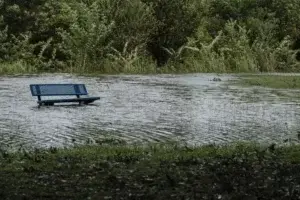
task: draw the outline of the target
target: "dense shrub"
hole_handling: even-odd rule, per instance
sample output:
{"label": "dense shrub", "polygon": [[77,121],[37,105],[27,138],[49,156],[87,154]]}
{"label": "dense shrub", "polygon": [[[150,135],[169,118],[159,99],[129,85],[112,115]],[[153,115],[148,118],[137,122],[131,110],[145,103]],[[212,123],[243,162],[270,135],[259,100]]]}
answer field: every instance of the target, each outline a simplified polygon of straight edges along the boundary
{"label": "dense shrub", "polygon": [[115,62],[123,67],[129,63],[132,55],[138,54],[141,55],[145,53],[145,48],[149,38],[156,28],[156,22],[151,7],[150,7],[138,0],[130,1],[128,0],[124,1],[96,0],[95,1],[86,3],[76,3],[71,5],[73,10],[75,11],[76,21],[71,25],[69,29],[63,31],[64,45],[69,49],[72,58],[71,61],[74,65],[79,66],[84,69],[89,66],[101,66],[103,62],[103,58],[109,58],[111,62]]}
{"label": "dense shrub", "polygon": [[[5,0],[1,5],[0,11],[1,11],[3,22],[0,26],[2,29],[6,29],[6,37],[2,44],[8,44],[6,52],[2,52],[1,59],[8,60],[25,59],[31,62],[33,61],[37,64],[45,64],[40,68],[47,67],[45,68],[53,67],[53,61],[58,60],[62,62],[66,60],[65,54],[61,50],[60,46],[62,39],[58,33],[58,29],[68,29],[71,23],[73,22],[71,14],[66,8],[67,4],[51,0],[42,0],[26,1],[16,0],[18,1]],[[29,54],[24,59],[24,53]],[[28,56],[30,55],[31,59],[29,60]]]}
{"label": "dense shrub", "polygon": [[148,49],[157,61],[158,66],[165,65],[169,58],[169,54],[165,50],[165,48],[178,49],[187,42],[187,37],[191,36],[197,29],[199,25],[201,18],[202,11],[201,8],[201,4],[198,4],[197,1],[185,0],[143,0],[150,5],[152,5],[155,11],[155,16],[158,21],[158,28],[157,32],[153,35],[148,43]]}
{"label": "dense shrub", "polygon": [[172,70],[196,72],[203,71],[214,71],[218,72],[233,71],[299,71],[300,25],[300,2],[296,0],[267,0],[263,1],[249,0],[173,0],[169,1],[165,0],[65,0],[61,1],[45,0],[22,1],[18,0],[0,0],[0,62],[16,62],[21,61],[34,66],[39,70],[50,70],[54,71],[74,69],[78,71],[99,70],[105,72],[127,72],[148,71],[143,65],[152,66],[147,69],[153,71],[153,61],[160,67],[164,66]]}

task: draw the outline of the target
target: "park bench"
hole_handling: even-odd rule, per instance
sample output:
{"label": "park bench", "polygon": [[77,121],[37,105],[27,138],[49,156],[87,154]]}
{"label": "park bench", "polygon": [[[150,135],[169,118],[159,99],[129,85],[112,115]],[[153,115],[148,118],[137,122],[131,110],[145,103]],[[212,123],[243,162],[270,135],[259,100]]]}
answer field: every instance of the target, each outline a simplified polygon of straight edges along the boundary
{"label": "park bench", "polygon": [[[39,106],[44,105],[53,105],[56,103],[62,103],[77,102],[81,105],[82,104],[88,104],[100,99],[100,97],[79,97],[82,95],[88,95],[87,89],[86,88],[84,84],[31,84],[30,87],[30,91],[31,89],[32,96],[37,96],[38,100],[37,102]],[[72,96],[76,94],[76,98],[66,98],[54,99],[42,100],[41,97],[44,96]]]}

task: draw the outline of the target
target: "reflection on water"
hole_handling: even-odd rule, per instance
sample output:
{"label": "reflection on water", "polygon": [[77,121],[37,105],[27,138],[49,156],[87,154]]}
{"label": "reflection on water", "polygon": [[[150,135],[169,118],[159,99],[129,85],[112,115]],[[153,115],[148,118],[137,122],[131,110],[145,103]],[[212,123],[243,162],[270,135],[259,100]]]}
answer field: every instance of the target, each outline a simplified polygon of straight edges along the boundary
{"label": "reflection on water", "polygon": [[[192,144],[200,144],[239,141],[277,142],[289,137],[295,138],[300,127],[299,123],[299,100],[292,95],[300,91],[280,91],[286,93],[290,92],[290,96],[277,95],[281,92],[263,88],[242,88],[235,86],[228,86],[225,81],[235,76],[221,76],[222,82],[210,81],[217,75],[209,74],[176,75],[142,76],[124,76],[80,77],[59,74],[57,75],[0,77],[0,145],[23,146],[37,147],[62,146],[70,145],[74,139],[78,141],[85,141],[89,138],[94,139],[108,135],[124,139],[130,142],[143,141],[162,141],[174,138],[187,141]],[[38,108],[34,97],[30,95],[29,84],[37,83],[84,83],[92,96],[100,96],[101,100],[88,106],[64,105]]]}

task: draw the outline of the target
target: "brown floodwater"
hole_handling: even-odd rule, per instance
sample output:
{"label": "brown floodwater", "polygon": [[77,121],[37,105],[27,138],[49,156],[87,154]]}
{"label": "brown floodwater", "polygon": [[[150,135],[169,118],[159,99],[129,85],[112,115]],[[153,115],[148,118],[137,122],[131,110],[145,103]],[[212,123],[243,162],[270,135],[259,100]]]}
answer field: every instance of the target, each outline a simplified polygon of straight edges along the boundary
{"label": "brown floodwater", "polygon": [[[147,76],[133,75],[116,76],[84,77],[65,74],[46,74],[33,76],[6,76],[0,77],[0,146],[20,147],[36,147],[65,146],[105,137],[113,137],[123,139],[129,142],[151,142],[156,141],[179,140],[192,144],[199,144],[220,143],[236,141],[281,142],[285,139],[296,138],[300,127],[300,99],[294,94],[300,94],[300,90],[277,90],[258,87],[245,88],[228,84],[228,80],[236,79],[235,75],[197,74],[175,75],[151,75]],[[102,99],[86,106],[66,105],[49,106],[38,108],[35,97],[31,96],[29,85],[40,83],[85,83],[91,96],[100,96]],[[223,81],[211,81],[215,77],[219,77]]]}

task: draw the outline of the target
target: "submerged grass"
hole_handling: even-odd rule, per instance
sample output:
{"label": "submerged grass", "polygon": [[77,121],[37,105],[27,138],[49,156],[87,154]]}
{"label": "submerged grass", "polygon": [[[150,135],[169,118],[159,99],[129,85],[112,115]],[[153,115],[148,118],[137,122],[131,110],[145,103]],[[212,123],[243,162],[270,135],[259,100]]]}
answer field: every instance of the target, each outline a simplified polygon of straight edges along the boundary
{"label": "submerged grass", "polygon": [[0,189],[0,199],[131,199],[244,199],[248,198],[255,199],[300,199],[300,146],[279,147],[273,146],[260,146],[256,144],[236,144],[220,146],[212,145],[197,147],[190,147],[173,143],[171,144],[156,144],[143,146],[122,144],[116,145],[91,145],[66,149],[51,148],[47,150],[37,150],[30,152],[23,150],[16,153],[1,152],[0,161],[1,176]]}
{"label": "submerged grass", "polygon": [[257,86],[273,88],[278,89],[300,89],[300,76],[288,75],[241,75],[239,79],[236,83],[239,85],[244,86]]}

